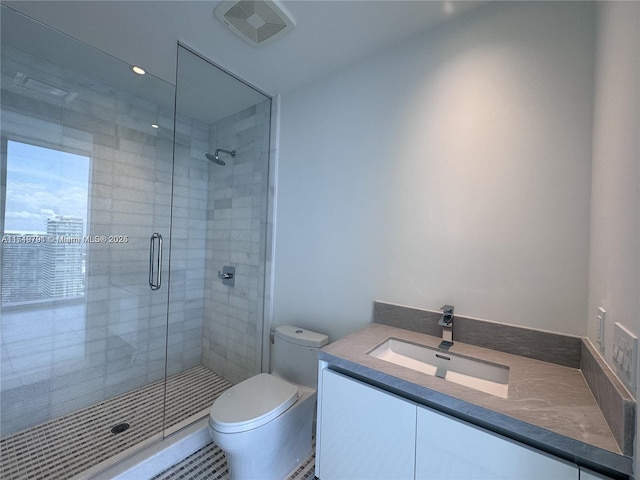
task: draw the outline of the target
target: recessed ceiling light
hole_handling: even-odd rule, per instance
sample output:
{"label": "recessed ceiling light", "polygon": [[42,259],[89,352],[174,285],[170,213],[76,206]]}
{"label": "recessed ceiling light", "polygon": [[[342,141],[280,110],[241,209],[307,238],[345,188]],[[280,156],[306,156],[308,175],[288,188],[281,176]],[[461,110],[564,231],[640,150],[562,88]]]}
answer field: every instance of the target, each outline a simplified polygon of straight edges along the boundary
{"label": "recessed ceiling light", "polygon": [[142,67],[134,65],[134,66],[131,67],[133,72],[139,75],[143,75],[147,73],[146,72]]}
{"label": "recessed ceiling light", "polygon": [[445,1],[443,5],[443,10],[445,14],[450,15],[454,13],[455,11],[455,7],[452,1]]}
{"label": "recessed ceiling light", "polygon": [[152,124],[151,127],[155,129],[157,129],[160,127],[156,124]]}

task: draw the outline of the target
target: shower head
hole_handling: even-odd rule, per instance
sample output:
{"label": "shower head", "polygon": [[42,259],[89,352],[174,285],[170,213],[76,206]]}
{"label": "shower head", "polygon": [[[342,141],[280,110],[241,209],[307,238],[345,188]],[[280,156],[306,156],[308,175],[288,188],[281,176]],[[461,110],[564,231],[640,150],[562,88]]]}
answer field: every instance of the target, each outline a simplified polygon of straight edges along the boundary
{"label": "shower head", "polygon": [[218,155],[213,155],[209,153],[208,153],[204,155],[206,156],[206,158],[214,163],[222,166],[226,165],[226,161],[225,163],[224,161],[219,159]]}
{"label": "shower head", "polygon": [[225,162],[219,158],[219,153],[222,152],[229,154],[232,158],[234,158],[236,154],[236,150],[215,149],[215,154],[213,154],[213,155],[209,153],[205,154],[206,158],[211,161],[217,164],[222,166],[226,165],[226,162]]}

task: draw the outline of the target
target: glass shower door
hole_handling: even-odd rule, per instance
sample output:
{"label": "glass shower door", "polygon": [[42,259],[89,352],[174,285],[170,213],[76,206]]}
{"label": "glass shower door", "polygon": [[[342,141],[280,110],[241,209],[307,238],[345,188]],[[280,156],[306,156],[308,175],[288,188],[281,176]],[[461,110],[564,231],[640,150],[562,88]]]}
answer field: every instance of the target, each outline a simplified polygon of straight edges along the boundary
{"label": "glass shower door", "polygon": [[[130,66],[2,6],[1,205],[1,265],[0,344],[1,355],[0,402],[3,478],[20,478],[20,474],[3,470],[14,464],[42,465],[42,474],[65,479],[132,447],[137,448],[162,436],[168,300],[168,261],[173,165],[173,112],[174,86],[150,75],[134,75]],[[13,439],[33,437],[33,452],[11,447]]]}

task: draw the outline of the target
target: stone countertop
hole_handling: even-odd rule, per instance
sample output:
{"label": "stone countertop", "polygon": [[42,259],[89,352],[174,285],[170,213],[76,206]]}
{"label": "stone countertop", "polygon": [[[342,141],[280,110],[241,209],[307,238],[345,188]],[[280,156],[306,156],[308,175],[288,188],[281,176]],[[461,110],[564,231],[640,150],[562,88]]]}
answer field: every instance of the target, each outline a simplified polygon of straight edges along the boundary
{"label": "stone countertop", "polygon": [[448,351],[510,367],[508,398],[502,398],[457,384],[367,355],[371,350],[391,337],[437,348],[441,338],[375,323],[322,348],[318,357],[338,370],[425,405],[548,452],[575,463],[614,477],[626,478],[632,475],[632,459],[622,454],[580,370],[555,364],[457,342]]}

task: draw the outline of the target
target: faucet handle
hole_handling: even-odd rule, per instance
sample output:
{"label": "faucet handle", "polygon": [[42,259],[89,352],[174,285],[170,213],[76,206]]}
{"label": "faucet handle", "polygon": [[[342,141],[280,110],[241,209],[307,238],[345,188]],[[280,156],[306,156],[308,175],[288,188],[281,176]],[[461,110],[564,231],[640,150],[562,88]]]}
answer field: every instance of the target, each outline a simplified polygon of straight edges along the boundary
{"label": "faucet handle", "polygon": [[441,311],[446,315],[453,315],[454,311],[454,306],[450,305],[445,305],[441,307]]}

